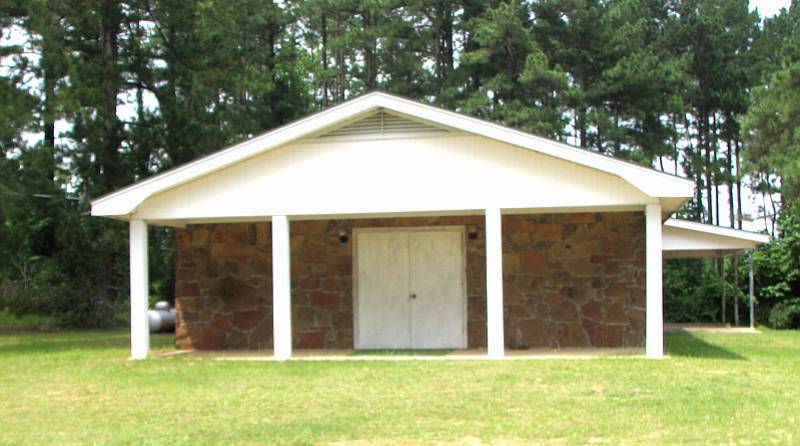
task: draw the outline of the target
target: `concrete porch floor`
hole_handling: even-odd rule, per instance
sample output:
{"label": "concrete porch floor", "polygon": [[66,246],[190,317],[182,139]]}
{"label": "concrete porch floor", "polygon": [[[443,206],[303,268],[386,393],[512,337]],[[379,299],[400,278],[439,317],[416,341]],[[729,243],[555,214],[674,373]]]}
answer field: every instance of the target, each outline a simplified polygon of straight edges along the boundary
{"label": "concrete porch floor", "polygon": [[[418,352],[397,351],[399,352],[339,350],[295,349],[290,360],[297,361],[371,361],[442,360],[488,360],[486,349],[474,349],[433,352],[422,351]],[[543,348],[516,350],[506,349],[504,360],[586,359],[604,357],[642,357],[644,353],[644,348],[565,348],[561,349]],[[183,357],[202,358],[225,361],[274,361],[272,350],[237,350],[225,351],[173,350],[158,353],[154,352],[153,357],[162,358],[179,356]]]}

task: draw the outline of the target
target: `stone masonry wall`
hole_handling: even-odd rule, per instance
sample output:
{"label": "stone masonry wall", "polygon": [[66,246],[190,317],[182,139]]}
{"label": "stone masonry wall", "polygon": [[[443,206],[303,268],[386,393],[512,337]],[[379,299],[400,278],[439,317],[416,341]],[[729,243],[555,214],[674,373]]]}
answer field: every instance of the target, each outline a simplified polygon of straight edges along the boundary
{"label": "stone masonry wall", "polygon": [[[503,216],[503,246],[506,344],[511,348],[585,346],[639,346],[643,345],[644,293],[644,220],[640,213],[610,214],[563,214]],[[175,344],[180,348],[211,349],[255,349],[272,347],[271,276],[271,237],[268,223],[193,225],[176,232],[176,306],[178,313]],[[479,235],[475,240],[467,239],[468,347],[485,347],[485,246],[482,216],[465,217],[399,218],[381,219],[301,221],[291,222],[293,343],[296,348],[353,348],[352,233],[353,228],[460,225],[476,227]],[[344,243],[339,240],[341,230],[350,238]]]}
{"label": "stone masonry wall", "polygon": [[644,218],[641,212],[625,213],[601,213],[529,215],[503,216],[505,343],[512,348],[553,347],[641,347],[644,342],[645,269],[644,232]]}
{"label": "stone masonry wall", "polygon": [[[182,349],[255,349],[272,347],[272,321],[271,242],[270,225],[265,223],[192,225],[176,231],[176,346]],[[352,250],[352,229],[362,227],[403,227],[449,225],[474,225],[482,235],[483,217],[421,218],[301,221],[291,222],[292,329],[293,345],[297,348],[349,349],[353,347]],[[484,240],[480,237],[467,243],[468,337],[471,346],[485,345]],[[349,240],[343,243],[339,240],[340,231],[346,231]]]}
{"label": "stone masonry wall", "polygon": [[176,272],[175,305],[177,313],[175,340],[179,349],[272,348],[272,314],[271,249],[267,223],[252,224],[233,224],[195,225],[176,231]]}

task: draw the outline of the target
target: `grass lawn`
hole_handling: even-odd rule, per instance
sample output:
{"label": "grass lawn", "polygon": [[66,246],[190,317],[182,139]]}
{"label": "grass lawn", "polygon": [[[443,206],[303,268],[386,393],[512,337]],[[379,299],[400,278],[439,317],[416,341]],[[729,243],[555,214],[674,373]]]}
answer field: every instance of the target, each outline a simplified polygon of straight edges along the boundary
{"label": "grass lawn", "polygon": [[[128,335],[123,331],[25,333],[10,330],[0,335],[0,444],[310,444],[323,443],[396,444],[529,443],[552,444],[800,444],[800,332],[768,331],[762,334],[671,334],[666,337],[671,358],[663,361],[610,357],[586,360],[382,362],[231,362],[182,357],[134,362],[128,361]],[[153,347],[168,347],[170,338],[156,335]]]}
{"label": "grass lawn", "polygon": [[31,315],[17,316],[12,314],[5,310],[0,310],[0,330],[5,329],[29,328],[34,327],[46,327],[50,325],[50,321],[47,317],[35,315]]}

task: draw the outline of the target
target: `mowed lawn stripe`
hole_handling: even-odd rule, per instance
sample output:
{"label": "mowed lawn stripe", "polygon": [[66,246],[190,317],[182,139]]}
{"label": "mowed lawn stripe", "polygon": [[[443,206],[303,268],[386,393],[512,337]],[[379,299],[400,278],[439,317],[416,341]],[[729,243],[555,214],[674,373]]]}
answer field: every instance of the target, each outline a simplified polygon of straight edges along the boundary
{"label": "mowed lawn stripe", "polygon": [[[588,360],[500,361],[407,361],[233,362],[184,357],[128,362],[129,340],[125,331],[79,331],[7,333],[0,336],[0,444],[310,444],[342,442],[427,444],[441,441],[456,444],[479,440],[485,443],[604,444],[790,444],[800,442],[796,429],[800,416],[800,332],[767,330],[760,334],[667,334],[668,360],[606,357]],[[170,348],[170,337],[154,336],[153,348]]]}

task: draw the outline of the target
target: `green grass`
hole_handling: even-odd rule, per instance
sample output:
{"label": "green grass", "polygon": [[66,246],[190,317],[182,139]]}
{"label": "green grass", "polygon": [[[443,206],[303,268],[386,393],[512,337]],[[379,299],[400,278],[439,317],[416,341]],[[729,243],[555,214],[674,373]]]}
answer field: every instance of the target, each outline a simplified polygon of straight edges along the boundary
{"label": "green grass", "polygon": [[[368,444],[427,444],[441,441],[456,445],[478,439],[485,443],[598,444],[800,444],[800,332],[768,331],[762,334],[709,335],[671,334],[666,338],[671,358],[663,361],[608,357],[589,360],[483,361],[232,362],[183,357],[134,362],[128,361],[128,338],[124,331],[68,331],[51,333],[13,333],[0,336],[0,444],[310,444],[336,442]],[[153,346],[167,349],[171,339],[156,335]]]}
{"label": "green grass", "polygon": [[354,356],[444,356],[452,352],[452,350],[444,349],[373,349],[369,350],[356,350],[351,353]]}
{"label": "green grass", "polygon": [[5,310],[0,310],[0,330],[7,329],[5,330],[14,329],[33,329],[41,327],[46,327],[50,325],[51,321],[48,317],[44,316],[30,314],[19,316],[13,314]]}

